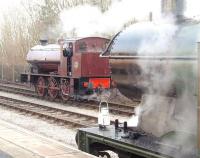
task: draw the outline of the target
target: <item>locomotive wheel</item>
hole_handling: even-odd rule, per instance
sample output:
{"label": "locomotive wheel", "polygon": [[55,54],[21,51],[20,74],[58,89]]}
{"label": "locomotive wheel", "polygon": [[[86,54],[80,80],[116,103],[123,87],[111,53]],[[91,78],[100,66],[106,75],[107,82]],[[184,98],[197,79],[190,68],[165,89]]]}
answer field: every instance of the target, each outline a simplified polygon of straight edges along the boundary
{"label": "locomotive wheel", "polygon": [[69,100],[70,96],[69,97],[70,91],[70,82],[66,80],[62,80],[61,83],[61,89],[60,87],[61,91],[61,98],[65,101]]}
{"label": "locomotive wheel", "polygon": [[55,78],[51,77],[49,78],[48,79],[48,94],[53,101],[58,95],[59,93],[59,85]]}
{"label": "locomotive wheel", "polygon": [[43,77],[39,77],[36,84],[36,91],[39,97],[44,97],[46,94],[46,90],[47,92],[46,87],[46,82],[44,78]]}

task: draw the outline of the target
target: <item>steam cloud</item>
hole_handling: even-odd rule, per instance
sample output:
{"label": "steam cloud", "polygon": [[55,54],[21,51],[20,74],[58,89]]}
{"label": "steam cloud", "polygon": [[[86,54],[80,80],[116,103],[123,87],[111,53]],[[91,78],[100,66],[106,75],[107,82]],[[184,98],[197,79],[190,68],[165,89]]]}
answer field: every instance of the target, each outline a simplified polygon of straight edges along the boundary
{"label": "steam cloud", "polygon": [[195,18],[200,19],[200,11],[199,7],[200,5],[200,1],[198,0],[186,0],[186,8],[185,13],[184,13],[186,17],[193,18]]}
{"label": "steam cloud", "polygon": [[[60,14],[60,18],[63,28],[63,32],[68,36],[78,36],[80,37],[85,36],[100,35],[104,35],[109,36],[114,34],[121,30],[125,24],[129,22],[140,21],[148,20],[150,11],[151,13],[152,11],[154,20],[161,20],[161,0],[153,0],[149,1],[143,0],[137,1],[139,0],[124,0],[118,1],[119,0],[114,0],[108,10],[102,13],[100,9],[94,6],[88,5],[81,5],[64,11]],[[199,8],[200,4],[200,0],[186,0],[186,5],[185,9],[186,9],[184,13],[186,17],[191,18],[200,18],[200,10]]]}
{"label": "steam cloud", "polygon": [[[144,95],[140,106],[139,121],[139,127],[148,133],[150,133],[158,137],[161,137],[170,132],[174,131],[178,133],[180,131],[185,134],[177,134],[172,138],[163,139],[162,143],[168,146],[173,146],[178,147],[179,153],[173,157],[180,158],[187,157],[187,154],[194,151],[196,144],[195,140],[191,141],[193,136],[194,139],[197,134],[197,117],[196,113],[197,105],[197,66],[194,61],[185,61],[153,60],[139,60],[137,62],[141,69],[140,79],[138,79],[137,87],[144,87]],[[156,30],[156,34],[152,34],[149,38],[145,38],[137,50],[138,55],[160,56],[177,55],[176,41],[176,35],[180,30],[174,23],[168,24],[162,24],[154,25],[154,28],[148,25],[144,25],[151,30]],[[168,148],[161,146],[160,152],[169,154]],[[194,52],[189,52],[188,56],[194,55]],[[197,39],[198,41],[198,34]]]}
{"label": "steam cloud", "polygon": [[63,28],[64,32],[73,32],[78,36],[102,35],[109,34],[107,35],[112,35],[116,33],[121,30],[124,25],[128,22],[137,20],[139,21],[143,20],[147,20],[149,15],[149,12],[152,12],[155,17],[153,18],[158,18],[160,15],[160,0],[153,0],[149,1],[143,0],[137,1],[139,0],[123,0],[119,1],[115,0],[106,12],[102,13],[99,8],[92,6],[88,5],[78,6],[62,12],[60,16],[61,22],[62,20]]}

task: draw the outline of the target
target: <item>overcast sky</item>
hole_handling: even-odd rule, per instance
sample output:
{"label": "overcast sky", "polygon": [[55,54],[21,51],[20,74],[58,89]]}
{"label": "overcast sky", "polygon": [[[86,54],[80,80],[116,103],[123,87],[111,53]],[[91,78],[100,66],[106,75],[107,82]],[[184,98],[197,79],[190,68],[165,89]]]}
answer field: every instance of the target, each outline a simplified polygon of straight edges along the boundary
{"label": "overcast sky", "polygon": [[11,8],[15,7],[19,5],[21,0],[0,0],[0,11],[2,12],[8,10],[10,8]]}
{"label": "overcast sky", "polygon": [[2,14],[6,12],[10,12],[8,11],[18,6],[20,6],[20,1],[22,0],[0,0],[0,25],[2,21]]}

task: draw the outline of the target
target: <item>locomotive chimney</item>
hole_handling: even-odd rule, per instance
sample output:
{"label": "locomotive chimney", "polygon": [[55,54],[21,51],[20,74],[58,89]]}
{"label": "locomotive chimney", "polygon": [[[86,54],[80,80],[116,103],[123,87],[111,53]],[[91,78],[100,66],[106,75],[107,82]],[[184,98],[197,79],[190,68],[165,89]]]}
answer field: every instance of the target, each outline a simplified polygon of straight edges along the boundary
{"label": "locomotive chimney", "polygon": [[149,21],[152,21],[153,19],[153,13],[151,11],[149,14]]}
{"label": "locomotive chimney", "polygon": [[48,40],[46,39],[40,39],[40,42],[42,46],[44,46],[48,44]]}
{"label": "locomotive chimney", "polygon": [[185,0],[162,0],[161,3],[162,13],[164,16],[173,15],[177,20],[178,21],[182,20],[183,19],[184,19],[185,2]]}

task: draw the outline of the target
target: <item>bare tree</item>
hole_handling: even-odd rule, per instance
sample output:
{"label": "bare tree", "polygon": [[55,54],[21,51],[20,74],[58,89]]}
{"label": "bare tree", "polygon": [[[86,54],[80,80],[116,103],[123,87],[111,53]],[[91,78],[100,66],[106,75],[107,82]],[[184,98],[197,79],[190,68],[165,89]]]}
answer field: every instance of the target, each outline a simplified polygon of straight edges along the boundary
{"label": "bare tree", "polygon": [[95,1],[91,0],[31,0],[33,1],[27,0],[22,0],[20,8],[15,8],[15,10],[7,11],[9,12],[4,13],[3,18],[3,23],[0,29],[0,36],[1,34],[0,43],[1,65],[1,78],[14,81],[19,80],[19,74],[24,71],[25,67],[27,66],[26,61],[26,55],[29,49],[33,46],[37,44],[39,40],[42,36],[46,36],[51,42],[55,42],[58,37],[61,33],[61,29],[59,25],[59,14],[65,9],[79,5],[88,4],[94,5],[99,7],[103,11],[107,10],[110,4],[111,4],[111,0],[99,0]]}

